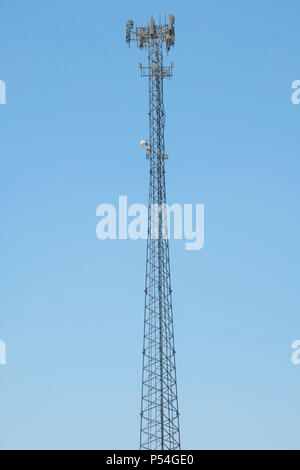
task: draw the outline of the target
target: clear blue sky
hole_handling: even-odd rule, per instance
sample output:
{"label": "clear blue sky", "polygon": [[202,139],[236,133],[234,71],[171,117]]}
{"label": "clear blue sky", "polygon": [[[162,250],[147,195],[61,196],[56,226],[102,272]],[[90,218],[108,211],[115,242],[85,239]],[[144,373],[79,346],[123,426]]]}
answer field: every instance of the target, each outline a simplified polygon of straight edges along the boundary
{"label": "clear blue sky", "polygon": [[175,60],[175,78],[166,82],[168,202],[206,204],[206,242],[202,252],[186,252],[183,241],[171,242],[172,269],[182,440],[183,448],[300,448],[299,433],[300,401],[300,367],[292,366],[290,343],[300,338],[299,159],[300,106],[291,104],[291,82],[300,78],[299,0],[205,1],[153,0],[83,0],[1,0],[0,79],[7,83],[7,105],[0,105],[1,153],[0,167],[1,251],[0,339],[7,343],[7,365],[0,368],[0,448],[138,448],[145,258],[145,241],[99,241],[96,237],[96,208],[101,202],[115,203],[120,195],[128,195],[129,203],[147,203],[148,183],[147,161],[137,143],[147,136],[147,82],[139,77],[138,62],[146,62],[146,53],[125,45],[124,22],[131,18],[143,25],[151,15],[176,14],[176,46],[167,61]]}

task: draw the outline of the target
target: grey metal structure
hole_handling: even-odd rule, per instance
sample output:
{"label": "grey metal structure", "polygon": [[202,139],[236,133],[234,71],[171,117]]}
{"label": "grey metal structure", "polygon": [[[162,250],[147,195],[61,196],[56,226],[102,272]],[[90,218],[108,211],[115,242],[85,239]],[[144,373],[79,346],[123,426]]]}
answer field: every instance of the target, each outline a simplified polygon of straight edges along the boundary
{"label": "grey metal structure", "polygon": [[145,450],[177,450],[181,448],[180,437],[175,353],[171,284],[170,273],[169,246],[166,204],[165,162],[168,157],[165,153],[165,140],[164,136],[165,116],[163,93],[163,86],[164,78],[171,78],[174,64],[168,67],[163,65],[164,46],[168,52],[175,42],[175,17],[169,14],[168,23],[156,24],[152,17],[147,26],[135,27],[132,19],[126,23],[126,42],[136,41],[139,47],[148,51],[148,66],[144,67],[140,63],[141,77],[148,77],[149,83],[149,112],[150,138],[149,142],[142,141],[142,145],[147,147],[147,157],[150,161],[150,182],[148,228],[144,325],[143,368],[141,412],[140,439],[140,449]]}

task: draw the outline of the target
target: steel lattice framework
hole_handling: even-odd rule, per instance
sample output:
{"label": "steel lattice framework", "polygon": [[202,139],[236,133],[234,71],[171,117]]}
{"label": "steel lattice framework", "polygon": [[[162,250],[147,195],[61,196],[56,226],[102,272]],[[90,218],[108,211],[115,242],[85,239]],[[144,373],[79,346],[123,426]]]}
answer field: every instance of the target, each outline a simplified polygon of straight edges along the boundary
{"label": "steel lattice framework", "polygon": [[149,116],[150,138],[149,142],[142,141],[141,145],[147,146],[147,157],[150,161],[150,180],[147,255],[145,295],[143,366],[140,439],[140,449],[145,450],[151,449],[158,450],[175,450],[180,449],[180,435],[176,371],[170,266],[169,251],[168,220],[166,206],[165,162],[168,157],[165,153],[165,140],[164,136],[165,118],[163,86],[164,78],[172,76],[173,64],[169,67],[163,65],[164,47],[169,51],[175,42],[175,19],[173,15],[169,15],[169,21],[162,25],[157,25],[152,18],[146,27],[135,27],[133,20],[126,22],[126,37],[128,44],[134,39],[140,48],[148,50],[148,67],[143,67],[140,63],[141,75],[149,78]]}

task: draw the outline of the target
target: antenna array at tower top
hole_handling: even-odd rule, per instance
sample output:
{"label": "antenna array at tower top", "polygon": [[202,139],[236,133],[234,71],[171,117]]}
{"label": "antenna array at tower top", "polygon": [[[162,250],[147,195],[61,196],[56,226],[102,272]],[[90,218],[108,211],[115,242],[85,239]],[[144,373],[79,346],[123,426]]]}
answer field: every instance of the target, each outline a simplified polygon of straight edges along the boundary
{"label": "antenna array at tower top", "polygon": [[126,22],[126,41],[129,45],[132,41],[136,41],[139,48],[143,49],[154,39],[158,39],[165,43],[168,52],[175,43],[175,15],[168,15],[168,23],[162,25],[160,24],[156,24],[152,16],[150,19],[150,22],[148,26],[138,27],[135,28],[134,21],[130,20]]}

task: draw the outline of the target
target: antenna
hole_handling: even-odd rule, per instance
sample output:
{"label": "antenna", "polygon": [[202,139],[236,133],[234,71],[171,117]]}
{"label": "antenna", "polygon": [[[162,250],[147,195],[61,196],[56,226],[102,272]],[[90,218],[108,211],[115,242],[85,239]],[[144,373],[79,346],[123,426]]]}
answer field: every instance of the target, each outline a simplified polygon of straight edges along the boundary
{"label": "antenna", "polygon": [[[141,140],[140,145],[146,149],[146,157],[150,162],[150,185],[145,293],[143,360],[142,394],[141,405],[140,438],[140,450],[177,450],[181,449],[180,436],[174,337],[172,295],[170,272],[168,228],[168,219],[166,209],[166,178],[165,163],[169,156],[165,152],[165,137],[164,133],[165,121],[163,90],[164,78],[172,78],[174,63],[169,66],[163,65],[164,49],[168,52],[175,43],[175,19],[174,15],[170,15],[163,25],[157,25],[152,16],[147,26],[136,27],[131,19],[126,24],[126,40],[129,45],[134,40],[140,49],[147,49],[148,55],[148,66],[143,66],[140,62],[141,76],[149,79],[149,113],[150,135],[149,140]],[[158,212],[152,208],[159,208]]]}

